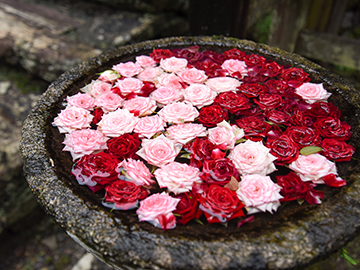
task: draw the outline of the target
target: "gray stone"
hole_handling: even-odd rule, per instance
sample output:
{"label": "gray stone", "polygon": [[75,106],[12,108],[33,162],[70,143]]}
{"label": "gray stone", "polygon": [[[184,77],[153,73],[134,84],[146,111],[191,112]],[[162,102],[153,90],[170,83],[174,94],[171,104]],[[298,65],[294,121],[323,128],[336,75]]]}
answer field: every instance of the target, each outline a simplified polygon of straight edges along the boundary
{"label": "gray stone", "polygon": [[[342,247],[358,233],[360,226],[360,168],[359,164],[360,124],[360,97],[357,91],[344,82],[340,77],[297,55],[285,52],[278,49],[244,40],[216,37],[180,37],[152,41],[122,47],[101,55],[80,65],[76,68],[63,74],[49,87],[25,122],[20,147],[26,178],[32,191],[45,210],[64,231],[87,250],[103,261],[117,269],[292,269],[307,266],[327,256]],[[327,90],[333,93],[331,101],[342,110],[342,119],[352,126],[353,135],[350,142],[357,150],[353,160],[345,164],[339,164],[338,169],[340,175],[347,180],[347,186],[335,190],[324,186],[325,198],[321,205],[301,205],[291,204],[283,207],[274,214],[259,214],[255,221],[237,228],[236,224],[230,222],[226,228],[218,224],[205,227],[196,223],[179,226],[175,230],[165,231],[160,230],[147,223],[139,223],[136,216],[120,211],[111,212],[102,206],[99,199],[84,186],[79,186],[69,172],[72,165],[70,154],[61,151],[62,136],[50,124],[61,108],[64,97],[76,93],[79,87],[91,81],[100,70],[110,67],[115,63],[131,59],[138,55],[149,52],[154,48],[188,47],[194,44],[220,52],[235,47],[251,53],[256,53],[277,61],[282,64],[287,64],[304,69],[314,82],[323,82]]]}

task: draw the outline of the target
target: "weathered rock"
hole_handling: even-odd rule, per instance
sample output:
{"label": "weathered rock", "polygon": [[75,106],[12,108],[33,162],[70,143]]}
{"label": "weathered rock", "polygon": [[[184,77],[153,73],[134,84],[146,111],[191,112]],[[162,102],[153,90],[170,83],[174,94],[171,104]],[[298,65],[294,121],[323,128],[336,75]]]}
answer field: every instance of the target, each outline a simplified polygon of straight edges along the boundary
{"label": "weathered rock", "polygon": [[[48,88],[24,124],[22,140],[20,148],[25,163],[24,170],[31,189],[48,214],[77,242],[98,258],[118,269],[292,269],[309,265],[342,247],[359,232],[360,224],[360,168],[359,164],[360,134],[360,119],[354,116],[360,114],[360,98],[357,92],[338,77],[315,64],[297,55],[284,52],[278,49],[242,40],[222,38],[194,37],[179,37],[140,43],[123,47],[99,56],[64,74]],[[111,212],[101,205],[99,198],[84,186],[79,186],[70,173],[72,162],[70,155],[61,151],[63,138],[50,123],[62,107],[62,101],[66,95],[71,95],[77,92],[79,87],[91,81],[98,72],[126,59],[132,59],[137,55],[150,52],[153,48],[187,47],[194,44],[220,52],[235,47],[251,53],[256,53],[291,66],[300,67],[310,74],[312,81],[324,83],[328,91],[332,92],[331,101],[342,110],[342,119],[352,125],[353,135],[350,143],[356,147],[355,159],[345,164],[339,164],[338,169],[340,175],[347,180],[347,186],[335,190],[324,186],[325,198],[321,205],[307,205],[287,204],[274,214],[261,214],[254,222],[243,225],[240,230],[235,223],[230,222],[226,228],[219,224],[205,227],[194,222],[169,231],[162,231],[147,223],[139,223],[137,217],[126,212]]]}

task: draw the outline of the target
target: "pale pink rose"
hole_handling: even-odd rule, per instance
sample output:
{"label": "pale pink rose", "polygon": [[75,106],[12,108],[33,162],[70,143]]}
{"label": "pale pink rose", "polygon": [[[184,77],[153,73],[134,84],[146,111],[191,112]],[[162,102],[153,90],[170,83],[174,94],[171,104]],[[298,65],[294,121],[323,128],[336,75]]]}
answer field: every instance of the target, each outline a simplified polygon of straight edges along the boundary
{"label": "pale pink rose", "polygon": [[158,114],[165,122],[178,124],[179,123],[189,122],[193,122],[195,118],[199,116],[199,113],[196,108],[191,105],[191,104],[183,102],[176,102],[167,105],[161,109],[158,113]]}
{"label": "pale pink rose", "polygon": [[156,103],[156,101],[151,99],[147,97],[138,96],[131,99],[125,101],[123,106],[136,116],[140,117],[152,114],[156,109],[157,108]]}
{"label": "pale pink rose", "polygon": [[163,120],[163,119],[156,115],[152,115],[154,116],[148,116],[142,117],[140,118],[135,126],[133,131],[139,134],[140,137],[145,137],[149,139],[158,132],[163,131],[166,124]]}
{"label": "pale pink rose", "polygon": [[166,137],[179,143],[184,144],[197,137],[202,137],[207,136],[206,127],[200,124],[190,123],[185,123],[183,124],[178,124],[170,126],[166,131]]}
{"label": "pale pink rose", "polygon": [[190,85],[190,86],[183,90],[184,94],[184,99],[189,102],[194,106],[198,107],[199,108],[212,104],[214,100],[217,95],[217,93],[213,91],[212,90],[211,88],[203,84],[199,84],[195,83]]}
{"label": "pale pink rose", "polygon": [[229,72],[231,74],[238,72],[242,75],[242,78],[247,75],[247,67],[244,61],[242,61],[235,59],[227,59],[229,60],[225,60],[222,65],[222,68]]}
{"label": "pale pink rose", "polygon": [[162,135],[161,135],[153,139],[142,139],[142,145],[141,149],[136,153],[149,163],[156,166],[160,166],[174,161],[176,157],[180,151],[183,145],[178,144]]}
{"label": "pale pink rose", "polygon": [[109,92],[111,92],[112,84],[98,80],[94,81],[93,81],[90,86],[90,90],[89,94],[95,98],[99,97],[99,96]]}
{"label": "pale pink rose", "polygon": [[172,73],[176,73],[181,71],[185,69],[187,65],[187,60],[183,58],[171,57],[170,58],[162,59],[160,61],[160,67],[164,69],[166,71]]}
{"label": "pale pink rose", "polygon": [[174,102],[179,101],[183,98],[183,93],[179,90],[171,88],[172,87],[161,86],[151,93],[150,96],[153,99],[161,105],[166,105]]}
{"label": "pale pink rose", "polygon": [[178,75],[181,80],[189,84],[196,83],[202,83],[206,81],[207,77],[205,73],[205,71],[196,69],[197,68],[190,68],[192,69],[187,69],[183,71],[181,71]]}
{"label": "pale pink rose", "polygon": [[108,92],[98,97],[97,96],[96,103],[97,106],[102,108],[104,112],[107,112],[114,111],[122,106],[124,99],[119,96],[119,95],[112,92]]}
{"label": "pale pink rose", "polygon": [[335,163],[328,160],[325,156],[318,154],[312,154],[308,155],[299,155],[298,159],[292,162],[289,166],[289,168],[296,172],[300,177],[304,181],[311,181],[318,184],[322,184],[325,182],[321,178],[327,175],[332,174],[337,175],[337,171]]}
{"label": "pale pink rose", "polygon": [[141,90],[143,86],[143,82],[140,80],[136,78],[126,78],[122,80],[118,80],[115,85],[116,88],[117,86],[120,90],[121,94],[125,96],[131,93],[139,93]]}
{"label": "pale pink rose", "polygon": [[118,73],[116,71],[112,70],[107,70],[103,72],[102,72],[99,77],[98,79],[105,82],[113,84],[111,83],[113,83],[120,77]]}
{"label": "pale pink rose", "polygon": [[119,179],[122,179],[131,182],[135,183],[137,185],[145,186],[149,186],[155,183],[155,180],[152,179],[152,175],[150,171],[146,165],[141,160],[137,160],[129,158],[130,159],[124,160],[119,164],[117,169],[115,170],[120,173],[119,175]]}
{"label": "pale pink rose", "polygon": [[154,59],[149,56],[143,55],[141,55],[136,57],[136,64],[144,68],[148,67],[152,67],[156,66],[156,63]]}
{"label": "pale pink rose", "polygon": [[164,86],[170,87],[175,89],[180,90],[184,88],[181,82],[182,82],[180,78],[174,74],[172,73],[170,74],[164,74],[159,76],[158,78],[158,82],[157,87]]}
{"label": "pale pink rose", "polygon": [[248,214],[251,214],[259,212],[265,212],[267,211],[271,213],[277,210],[280,205],[279,199],[283,198],[280,194],[281,187],[274,183],[269,176],[266,176],[255,174],[249,175],[242,176],[239,186],[236,192],[240,200],[245,204]]}
{"label": "pale pink rose", "polygon": [[141,73],[137,75],[137,78],[143,81],[154,82],[152,83],[158,84],[158,78],[163,74],[165,74],[163,70],[161,68],[157,67],[146,67]]}
{"label": "pale pink rose", "polygon": [[322,83],[318,84],[314,83],[303,83],[303,84],[295,89],[296,94],[297,94],[303,98],[306,102],[311,104],[318,101],[325,101],[330,97],[331,93],[327,92],[324,88]]}
{"label": "pale pink rose", "polygon": [[140,221],[146,221],[150,223],[154,226],[163,229],[163,230],[172,229],[176,227],[176,219],[172,212],[175,210],[178,203],[181,199],[174,198],[165,192],[161,193],[156,193],[146,198],[140,202],[140,207],[136,212]]}
{"label": "pale pink rose", "polygon": [[235,145],[236,141],[244,137],[244,133],[243,129],[238,128],[236,125],[231,125],[227,122],[225,120],[220,123],[218,123],[216,127],[209,129],[208,128],[209,136],[208,135],[209,141],[210,141],[219,146],[223,146],[220,148],[229,149],[233,149]]}
{"label": "pale pink rose", "polygon": [[54,120],[53,125],[57,126],[61,134],[62,133],[69,133],[80,129],[89,128],[93,117],[89,111],[85,109],[76,107],[72,107],[62,110]]}
{"label": "pale pink rose", "polygon": [[138,120],[138,117],[136,117],[126,109],[117,109],[116,111],[110,112],[104,115],[103,115],[102,119],[98,124],[98,130],[102,132],[105,135],[111,137],[117,137],[126,133],[131,133]]}
{"label": "pale pink rose", "polygon": [[104,136],[102,133],[96,130],[88,129],[84,129],[80,130],[77,130],[69,134],[65,134],[65,139],[63,143],[65,146],[62,151],[68,151],[72,154],[73,161],[85,155],[88,155],[102,150],[107,149],[106,142],[109,138]]}
{"label": "pale pink rose", "polygon": [[111,68],[113,69],[119,73],[121,75],[125,77],[132,77],[140,73],[142,70],[141,66],[138,65],[133,62],[130,61],[125,63],[120,63],[116,65],[115,65]]}
{"label": "pale pink rose", "polygon": [[236,91],[237,89],[241,84],[241,83],[238,79],[230,77],[214,77],[216,78],[211,78],[206,81],[205,84],[211,88],[211,89],[217,93],[220,93],[230,91]]}
{"label": "pale pink rose", "polygon": [[158,183],[161,188],[167,188],[169,191],[174,193],[175,195],[186,192],[191,191],[193,184],[196,183],[200,184],[202,181],[199,176],[200,172],[198,168],[189,165],[185,163],[173,162],[166,164],[155,170],[154,174]]}
{"label": "pale pink rose", "polygon": [[276,158],[268,152],[271,150],[263,145],[262,141],[254,142],[248,139],[245,143],[241,143],[234,147],[227,158],[231,159],[241,175],[253,174],[268,175],[276,170],[275,166],[273,162]]}
{"label": "pale pink rose", "polygon": [[68,107],[72,107],[72,106],[85,109],[88,110],[92,110],[95,106],[95,99],[92,98],[90,94],[86,93],[78,93],[72,96],[68,96],[66,99],[68,103]]}

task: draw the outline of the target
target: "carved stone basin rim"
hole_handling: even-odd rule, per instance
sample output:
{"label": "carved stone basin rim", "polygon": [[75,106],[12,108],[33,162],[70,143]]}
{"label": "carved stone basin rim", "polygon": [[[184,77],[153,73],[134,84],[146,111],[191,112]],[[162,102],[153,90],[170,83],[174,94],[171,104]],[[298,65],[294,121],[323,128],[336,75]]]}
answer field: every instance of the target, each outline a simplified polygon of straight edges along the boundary
{"label": "carved stone basin rim", "polygon": [[[249,41],[220,37],[174,37],[139,43],[115,49],[81,64],[75,68],[66,72],[53,82],[42,96],[24,123],[20,149],[24,164],[25,175],[31,189],[43,208],[68,235],[97,257],[117,269],[291,269],[306,266],[341,248],[358,233],[360,225],[360,170],[359,161],[360,125],[359,121],[360,99],[357,91],[351,87],[338,76],[295,54],[288,53],[275,48]],[[147,54],[155,48],[183,48],[198,44],[201,49],[209,49],[219,52],[234,48],[262,55],[284,65],[290,65],[304,69],[309,74],[313,82],[323,82],[326,89],[333,93],[331,101],[342,110],[342,121],[348,122],[352,127],[353,135],[350,142],[356,149],[355,159],[348,163],[338,165],[339,174],[348,181],[348,185],[340,189],[323,188],[325,195],[322,205],[312,206],[291,204],[291,208],[286,205],[274,214],[259,214],[253,223],[237,228],[233,223],[226,228],[219,224],[212,226],[203,226],[199,224],[192,224],[180,227],[170,231],[162,231],[149,224],[137,222],[135,217],[125,212],[119,213],[111,213],[101,205],[101,201],[84,186],[79,186],[69,173],[72,163],[70,156],[62,151],[62,138],[51,124],[54,117],[64,106],[63,102],[67,95],[73,95],[83,86],[95,79],[97,74],[117,63],[132,60],[138,55]]]}

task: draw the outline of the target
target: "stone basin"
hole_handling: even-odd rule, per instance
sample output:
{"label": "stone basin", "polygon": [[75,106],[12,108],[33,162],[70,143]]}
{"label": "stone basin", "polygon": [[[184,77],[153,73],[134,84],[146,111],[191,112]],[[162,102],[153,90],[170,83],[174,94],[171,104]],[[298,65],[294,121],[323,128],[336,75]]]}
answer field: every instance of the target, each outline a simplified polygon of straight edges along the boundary
{"label": "stone basin", "polygon": [[[140,43],[122,47],[100,55],[66,72],[53,82],[42,96],[24,123],[20,149],[24,164],[25,176],[33,193],[43,208],[64,231],[78,243],[98,258],[116,269],[298,269],[309,265],[335,252],[357,235],[360,227],[360,168],[359,163],[360,125],[359,121],[360,99],[358,92],[338,76],[311,62],[295,54],[288,53],[275,48],[245,40],[220,37],[174,37]],[[333,94],[329,100],[342,110],[342,119],[352,126],[353,135],[349,143],[357,149],[352,161],[338,164],[339,175],[347,180],[347,186],[340,188],[320,187],[325,194],[322,205],[288,203],[273,214],[268,213],[256,214],[255,220],[238,228],[236,222],[229,222],[227,227],[220,224],[202,225],[192,221],[184,226],[177,226],[175,230],[162,231],[145,222],[139,223],[133,211],[110,211],[101,204],[101,198],[95,195],[85,186],[80,186],[71,174],[72,160],[69,152],[61,152],[63,137],[51,124],[54,118],[64,106],[65,96],[74,94],[82,87],[96,78],[98,73],[120,62],[134,60],[137,55],[148,54],[155,48],[183,48],[198,44],[200,48],[221,52],[234,48],[261,55],[285,65],[290,65],[301,68],[310,75],[312,82],[323,82],[326,89]]]}

